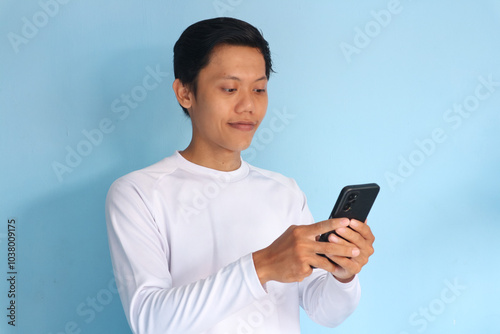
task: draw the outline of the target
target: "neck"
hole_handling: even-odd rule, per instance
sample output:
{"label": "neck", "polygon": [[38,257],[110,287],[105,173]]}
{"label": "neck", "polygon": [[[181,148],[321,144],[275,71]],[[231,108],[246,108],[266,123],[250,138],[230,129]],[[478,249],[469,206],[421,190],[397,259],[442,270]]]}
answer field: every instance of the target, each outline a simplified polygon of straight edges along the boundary
{"label": "neck", "polygon": [[192,141],[185,150],[179,152],[185,159],[195,164],[221,171],[232,171],[238,169],[241,165],[241,161],[240,152],[231,151],[226,149],[213,150],[213,149],[200,147],[194,143]]}

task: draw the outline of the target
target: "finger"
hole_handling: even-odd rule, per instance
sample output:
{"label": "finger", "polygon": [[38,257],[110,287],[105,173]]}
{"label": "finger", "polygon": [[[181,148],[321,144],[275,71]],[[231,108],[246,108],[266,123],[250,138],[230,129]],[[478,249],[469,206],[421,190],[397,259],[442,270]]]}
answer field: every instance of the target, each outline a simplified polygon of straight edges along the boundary
{"label": "finger", "polygon": [[318,255],[315,255],[311,260],[311,265],[316,268],[320,268],[325,270],[329,272],[333,272],[338,269],[338,265],[337,265],[327,257]]}
{"label": "finger", "polygon": [[368,257],[374,253],[373,243],[373,239],[369,240],[365,239],[361,234],[355,231],[350,228],[341,228],[336,231],[339,235],[341,237],[346,239],[355,246],[359,248],[362,254]]}
{"label": "finger", "polygon": [[347,227],[341,227],[335,231],[338,235],[340,237],[344,239],[348,242],[356,245],[359,246],[367,242],[366,241],[357,231]]}
{"label": "finger", "polygon": [[348,243],[347,245],[342,245],[330,243],[317,242],[314,249],[315,253],[320,254],[325,254],[328,256],[335,256],[352,257],[357,257],[360,253],[360,249]]}
{"label": "finger", "polygon": [[329,233],[328,240],[329,242],[341,245],[347,245],[351,243],[341,237],[337,234],[335,233],[331,233],[330,235]]}
{"label": "finger", "polygon": [[359,263],[350,259],[343,257],[332,256],[330,257],[329,257],[332,262],[336,263],[337,267],[339,267],[346,271],[348,273],[348,277],[359,273],[362,267]]}
{"label": "finger", "polygon": [[349,226],[354,230],[357,232],[365,239],[373,242],[375,238],[372,232],[370,227],[366,224],[354,219],[352,219]]}
{"label": "finger", "polygon": [[345,227],[349,225],[350,221],[346,218],[339,218],[335,219],[330,219],[313,224],[305,226],[303,226],[309,236],[315,236],[320,235],[331,231],[341,227]]}

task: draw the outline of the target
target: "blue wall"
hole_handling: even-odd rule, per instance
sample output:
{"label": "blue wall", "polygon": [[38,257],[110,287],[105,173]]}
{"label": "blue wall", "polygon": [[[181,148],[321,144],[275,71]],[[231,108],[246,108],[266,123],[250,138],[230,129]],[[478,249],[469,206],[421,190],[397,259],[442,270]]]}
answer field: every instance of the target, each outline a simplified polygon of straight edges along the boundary
{"label": "blue wall", "polygon": [[[261,29],[271,46],[276,72],[269,84],[270,103],[267,118],[244,156],[251,163],[295,178],[306,194],[315,220],[325,220],[341,187],[350,183],[378,182],[382,189],[369,221],[376,236],[376,253],[361,274],[363,296],[357,312],[336,330],[322,328],[303,316],[303,333],[500,333],[498,301],[500,297],[498,260],[500,253],[500,131],[500,4],[496,1],[383,0],[360,4],[348,1],[268,1],[228,0],[192,1],[0,0],[0,131],[1,135],[0,252],[0,333],[130,333],[115,287],[109,258],[104,216],[104,200],[108,187],[118,176],[153,163],[188,144],[191,128],[172,94],[172,46],[185,27],[198,20],[223,15],[245,19]],[[8,269],[8,219],[16,219],[16,257],[14,269]],[[7,324],[10,301],[16,302],[16,328]],[[16,299],[8,298],[10,270],[15,272]]]}

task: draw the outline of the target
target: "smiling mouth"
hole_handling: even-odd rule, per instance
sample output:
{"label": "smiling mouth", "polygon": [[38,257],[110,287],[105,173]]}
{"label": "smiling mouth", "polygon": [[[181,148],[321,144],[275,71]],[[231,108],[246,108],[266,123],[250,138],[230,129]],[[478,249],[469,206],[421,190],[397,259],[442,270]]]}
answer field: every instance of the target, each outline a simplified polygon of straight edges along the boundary
{"label": "smiling mouth", "polygon": [[256,128],[257,122],[243,121],[242,122],[238,122],[228,123],[230,126],[236,129],[243,131],[251,131]]}

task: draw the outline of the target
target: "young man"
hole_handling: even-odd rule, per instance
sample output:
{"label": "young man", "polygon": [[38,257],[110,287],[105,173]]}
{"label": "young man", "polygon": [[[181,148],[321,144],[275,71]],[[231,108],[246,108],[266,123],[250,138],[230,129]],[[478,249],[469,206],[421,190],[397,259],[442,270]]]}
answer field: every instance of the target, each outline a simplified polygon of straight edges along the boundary
{"label": "young man", "polygon": [[[106,205],[106,214],[110,247],[116,279],[127,318],[134,333],[273,333],[300,334],[299,305],[319,324],[332,327],[340,323],[354,311],[361,295],[357,275],[373,252],[374,237],[366,224],[353,220],[335,219],[314,223],[303,194],[294,181],[279,174],[251,166],[240,158],[240,153],[250,145],[253,136],[265,115],[268,101],[267,84],[272,68],[268,44],[257,29],[245,22],[229,18],[217,18],[196,23],[185,30],[174,47],[174,63],[175,79],[173,86],[178,102],[191,119],[193,129],[192,140],[187,148],[149,167],[129,174],[117,180],[110,189]],[[350,243],[331,234],[329,242],[317,242],[317,236],[333,229]],[[331,261],[317,254],[327,254]]]}

